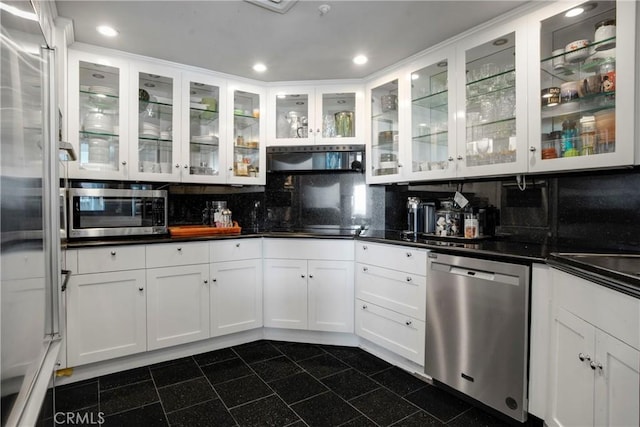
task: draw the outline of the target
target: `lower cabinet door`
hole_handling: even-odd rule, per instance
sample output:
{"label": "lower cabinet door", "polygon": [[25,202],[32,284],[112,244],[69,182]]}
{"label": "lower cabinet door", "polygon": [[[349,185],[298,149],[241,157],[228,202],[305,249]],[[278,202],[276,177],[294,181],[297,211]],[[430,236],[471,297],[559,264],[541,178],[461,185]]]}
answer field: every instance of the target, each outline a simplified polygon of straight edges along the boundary
{"label": "lower cabinet door", "polygon": [[354,315],[353,311],[354,291],[354,267],[352,261],[310,261],[308,263],[308,329],[313,330],[335,332],[347,332],[352,333],[354,329]]}
{"label": "lower cabinet door", "polygon": [[209,264],[204,264],[191,265],[151,269],[147,270],[147,285],[148,289],[147,302],[147,333],[148,349],[151,350],[190,342],[208,338],[210,322],[209,317]]}
{"label": "lower cabinet door", "polygon": [[548,407],[551,413],[545,420],[550,426],[594,426],[593,396],[594,392],[593,373],[589,363],[595,359],[595,328],[581,319],[562,309],[558,309],[552,327],[552,340],[551,347],[552,357],[550,369],[550,401]]}
{"label": "lower cabinet door", "polygon": [[131,270],[129,271],[76,275],[71,277],[66,292],[67,322],[67,348],[68,366],[72,367],[146,351],[146,307],[145,270]]}
{"label": "lower cabinet door", "polygon": [[600,330],[596,330],[596,352],[594,373],[595,377],[595,426],[640,426],[640,352],[619,340]]}
{"label": "lower cabinet door", "polygon": [[262,259],[251,259],[249,260],[219,262],[211,264],[211,287],[210,298],[211,336],[217,336],[262,327]]}
{"label": "lower cabinet door", "polygon": [[299,329],[307,329],[307,260],[265,259],[264,264],[264,302],[263,306],[264,314],[264,327]]}
{"label": "lower cabinet door", "polygon": [[356,334],[424,367],[425,349],[425,322],[409,317],[361,300],[356,300],[355,308]]}

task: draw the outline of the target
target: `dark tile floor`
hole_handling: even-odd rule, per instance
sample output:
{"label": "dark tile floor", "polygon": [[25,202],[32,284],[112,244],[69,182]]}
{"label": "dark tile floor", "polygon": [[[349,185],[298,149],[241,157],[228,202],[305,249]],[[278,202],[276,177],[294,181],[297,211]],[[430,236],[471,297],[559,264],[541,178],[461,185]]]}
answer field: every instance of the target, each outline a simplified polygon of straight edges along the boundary
{"label": "dark tile floor", "polygon": [[104,419],[105,426],[272,426],[506,426],[503,421],[357,348],[265,341],[251,343],[113,374],[55,388],[55,394],[50,390],[42,414],[42,426],[54,425],[54,413],[82,414],[87,425]]}

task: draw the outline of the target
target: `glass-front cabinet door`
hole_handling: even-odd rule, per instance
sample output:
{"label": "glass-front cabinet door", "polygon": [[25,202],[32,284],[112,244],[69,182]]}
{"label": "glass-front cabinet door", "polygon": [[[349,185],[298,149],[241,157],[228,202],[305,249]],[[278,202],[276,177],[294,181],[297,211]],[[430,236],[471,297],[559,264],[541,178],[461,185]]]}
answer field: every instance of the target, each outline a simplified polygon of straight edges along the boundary
{"label": "glass-front cabinet door", "polygon": [[463,92],[458,95],[459,105],[463,107],[465,112],[465,120],[460,120],[457,153],[458,176],[476,176],[526,172],[526,137],[527,133],[526,98],[526,85],[527,59],[526,48],[527,42],[525,30],[517,30],[513,26],[511,31],[497,28],[469,38],[470,46],[464,41],[460,52],[464,57],[462,62],[464,69],[459,75],[464,75],[466,80]]}
{"label": "glass-front cabinet door", "polygon": [[316,143],[325,144],[331,143],[335,144],[364,143],[362,130],[364,124],[362,118],[364,102],[364,93],[362,88],[356,88],[350,87],[316,87],[315,115],[312,129]]}
{"label": "glass-front cabinet door", "polygon": [[535,40],[541,59],[532,70],[531,82],[536,82],[529,95],[536,104],[536,121],[532,123],[530,169],[536,171],[579,169],[633,164],[633,116],[633,99],[637,77],[634,72],[634,54],[635,2],[598,1],[594,2],[555,5],[541,11],[536,23],[540,30]]}
{"label": "glass-front cabinet door", "polygon": [[411,142],[407,160],[405,164],[410,168],[408,175],[413,179],[436,179],[440,177],[452,177],[456,174],[454,159],[455,149],[455,99],[450,90],[456,86],[450,83],[452,72],[449,63],[454,55],[431,55],[428,59],[422,60],[420,64],[413,65],[407,79],[411,85]]}
{"label": "glass-front cabinet door", "polygon": [[314,107],[313,98],[314,88],[273,88],[270,92],[271,103],[273,111],[270,117],[270,128],[269,133],[273,140],[269,144],[276,145],[299,145],[312,144],[315,136],[313,122]]}
{"label": "glass-front cabinet door", "polygon": [[182,166],[182,182],[223,183],[226,179],[226,147],[228,142],[225,132],[226,128],[225,123],[227,116],[224,109],[226,96],[224,82],[201,75],[183,74],[183,118],[183,128],[182,161],[186,164]]}
{"label": "glass-front cabinet door", "polygon": [[78,156],[78,161],[69,163],[69,175],[73,178],[100,179],[124,179],[128,178],[127,159],[127,106],[125,93],[128,89],[127,74],[127,67],[125,63],[98,55],[74,51],[69,51],[69,109],[68,136]]}
{"label": "glass-front cabinet door", "polygon": [[264,110],[264,92],[257,87],[246,87],[231,84],[230,89],[230,97],[233,101],[232,148],[230,146],[227,164],[229,174],[226,182],[234,184],[265,184],[266,178],[264,139],[265,131],[261,114]]}
{"label": "glass-front cabinet door", "polygon": [[144,64],[132,65],[131,115],[134,119],[130,126],[131,143],[129,156],[131,161],[130,176],[136,179],[152,181],[179,181],[181,160],[179,143],[180,129],[180,72],[173,69]]}
{"label": "glass-front cabinet door", "polygon": [[367,182],[372,183],[394,182],[400,179],[402,166],[400,162],[401,156],[400,129],[399,98],[404,94],[399,91],[400,76],[398,75],[379,82],[374,82],[369,89],[371,100],[369,112],[371,122],[369,140],[370,149],[366,150],[367,160]]}

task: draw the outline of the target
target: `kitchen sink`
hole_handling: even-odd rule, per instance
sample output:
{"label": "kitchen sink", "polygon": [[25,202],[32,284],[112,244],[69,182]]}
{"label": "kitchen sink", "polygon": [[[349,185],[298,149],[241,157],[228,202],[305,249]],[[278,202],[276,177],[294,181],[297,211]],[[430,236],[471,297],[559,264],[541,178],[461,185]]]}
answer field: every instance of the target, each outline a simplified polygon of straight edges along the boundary
{"label": "kitchen sink", "polygon": [[557,256],[577,262],[594,266],[614,272],[631,276],[636,278],[640,278],[640,254],[604,254],[582,253],[558,253]]}

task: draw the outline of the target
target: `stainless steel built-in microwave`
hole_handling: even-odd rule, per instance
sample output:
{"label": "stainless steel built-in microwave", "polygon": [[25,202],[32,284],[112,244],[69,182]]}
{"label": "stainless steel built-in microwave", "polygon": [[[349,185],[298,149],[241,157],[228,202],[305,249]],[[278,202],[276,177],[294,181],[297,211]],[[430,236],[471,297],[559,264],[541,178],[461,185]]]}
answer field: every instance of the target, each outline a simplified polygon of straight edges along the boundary
{"label": "stainless steel built-in microwave", "polygon": [[168,194],[166,190],[112,189],[100,189],[70,188],[68,195],[69,216],[68,231],[68,238],[88,238],[95,237],[161,234],[167,233],[168,217]]}

